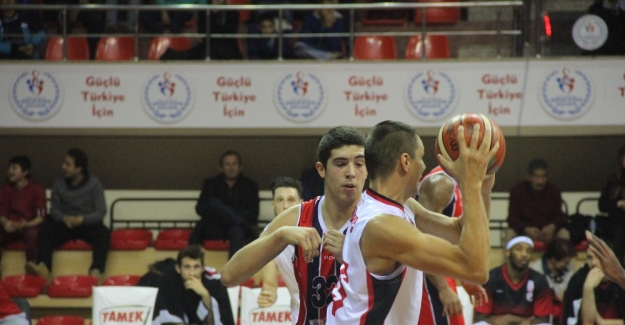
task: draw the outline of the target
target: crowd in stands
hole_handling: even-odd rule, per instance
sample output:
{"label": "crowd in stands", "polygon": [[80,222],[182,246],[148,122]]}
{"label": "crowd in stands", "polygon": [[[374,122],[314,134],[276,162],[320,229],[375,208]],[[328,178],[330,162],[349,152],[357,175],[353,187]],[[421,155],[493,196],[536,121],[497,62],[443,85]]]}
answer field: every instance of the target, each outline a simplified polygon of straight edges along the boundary
{"label": "crowd in stands", "polygon": [[[534,159],[529,163],[526,179],[513,186],[510,192],[508,220],[509,225],[504,244],[505,264],[491,270],[489,280],[483,287],[461,283],[474,299],[475,320],[495,324],[622,324],[625,317],[625,291],[609,277],[615,271],[606,269],[604,262],[590,246],[585,249],[587,260],[581,268],[575,269],[572,260],[577,254],[575,244],[568,235],[566,218],[561,205],[562,200],[559,188],[548,180],[548,164],[542,159]],[[75,148],[67,151],[62,164],[62,176],[52,185],[50,207],[47,212],[44,188],[36,182],[31,173],[32,166],[28,156],[18,155],[9,160],[6,183],[0,190],[0,248],[16,241],[24,241],[26,249],[26,272],[50,279],[53,248],[72,239],[81,239],[93,246],[93,261],[87,273],[101,279],[104,273],[109,247],[110,230],[102,224],[106,209],[103,184],[89,171],[88,158],[84,151]],[[189,246],[181,251],[175,264],[163,275],[157,300],[158,311],[165,310],[169,312],[154,315],[158,324],[185,319],[186,324],[190,315],[198,321],[208,316],[201,306],[218,306],[222,319],[214,323],[233,324],[225,291],[215,270],[205,266],[201,243],[205,239],[230,240],[230,258],[247,244],[257,238],[262,231],[257,225],[259,211],[258,184],[242,173],[243,159],[237,151],[226,151],[220,157],[219,164],[222,172],[204,181],[195,211],[200,217],[189,240]],[[606,213],[610,231],[601,236],[614,251],[614,260],[624,264],[625,176],[625,145],[618,150],[616,171],[609,176],[599,201],[600,210]],[[462,198],[457,181],[437,166],[423,178],[418,199],[426,209],[453,217],[462,215]],[[303,170],[301,181],[288,177],[277,177],[271,185],[275,216],[304,200],[324,194],[322,169],[318,162],[315,167]],[[270,307],[276,300],[278,268],[292,295],[292,308],[295,316],[299,302],[297,283],[292,282],[291,250],[285,251],[263,269],[263,285],[258,301],[260,307]],[[429,299],[442,308],[439,312],[451,317],[459,315],[463,311],[452,306],[459,303],[456,292],[446,299],[447,282],[454,289],[455,280],[439,282],[428,276]],[[0,284],[0,323],[4,317],[23,317],[19,307],[8,300]],[[546,247],[542,256],[532,261],[532,254],[539,245]],[[433,322],[438,324],[437,312],[434,308]]]}

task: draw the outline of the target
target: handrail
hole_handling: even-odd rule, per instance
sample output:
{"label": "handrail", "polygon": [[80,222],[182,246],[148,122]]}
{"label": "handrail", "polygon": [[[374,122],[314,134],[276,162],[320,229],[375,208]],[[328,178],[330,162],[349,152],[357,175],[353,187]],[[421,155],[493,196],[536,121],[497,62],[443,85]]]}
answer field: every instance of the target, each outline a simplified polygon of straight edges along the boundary
{"label": "handrail", "polygon": [[[349,39],[349,59],[353,61],[353,48],[354,38],[358,36],[371,35],[407,36],[414,35],[416,32],[355,32],[354,27],[354,10],[377,9],[417,9],[440,8],[482,8],[486,7],[515,8],[523,6],[523,1],[470,1],[466,2],[397,3],[393,2],[375,3],[316,4],[275,4],[267,5],[233,4],[214,5],[210,4],[154,5],[119,5],[96,4],[74,5],[34,5],[28,4],[0,5],[0,9],[4,8],[26,10],[40,10],[44,11],[55,10],[61,10],[62,21],[66,21],[68,10],[92,10],[105,11],[109,10],[128,11],[158,11],[172,9],[186,11],[205,11],[207,17],[210,10],[243,10],[247,11],[270,10],[277,11],[281,18],[284,10],[307,10],[326,9],[349,10],[349,33],[315,34],[285,34],[281,31],[277,32],[279,40],[279,50],[278,61],[282,61],[282,38],[293,38],[311,35],[317,37],[345,37]],[[425,10],[422,10],[421,34],[423,38],[428,34],[435,35],[497,35],[497,57],[501,56],[501,36],[522,36],[522,31],[517,29],[507,30],[501,30],[501,15],[499,10],[497,17],[496,30],[478,31],[447,31],[427,32]],[[190,33],[174,34],[178,36],[200,38],[206,38],[206,60],[210,60],[210,38],[254,38],[263,36],[253,36],[249,34],[211,34],[207,18],[207,29],[204,33]],[[164,35],[160,34],[139,33],[138,24],[136,24],[131,33],[116,33],[115,36],[134,36],[135,42],[135,61],[139,60],[138,51],[139,37],[154,37]],[[111,34],[83,34],[75,33],[73,37],[103,37]],[[62,33],[50,35],[68,37],[67,26],[63,24]],[[67,42],[63,44],[63,55],[65,61],[67,57]],[[422,59],[426,61],[426,56],[422,54]],[[421,51],[426,51],[424,46]]]}

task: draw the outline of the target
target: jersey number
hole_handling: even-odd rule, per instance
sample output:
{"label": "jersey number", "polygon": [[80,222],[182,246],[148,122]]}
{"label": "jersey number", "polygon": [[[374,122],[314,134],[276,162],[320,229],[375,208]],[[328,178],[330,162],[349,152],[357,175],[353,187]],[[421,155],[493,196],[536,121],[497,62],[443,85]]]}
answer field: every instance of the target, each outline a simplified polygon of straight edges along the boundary
{"label": "jersey number", "polygon": [[312,282],[312,286],[313,290],[310,299],[313,306],[317,308],[322,308],[329,304],[332,300],[331,290],[329,294],[326,294],[327,291],[332,289],[338,281],[337,277],[334,275],[330,275],[327,279],[322,276],[318,276],[314,278]]}

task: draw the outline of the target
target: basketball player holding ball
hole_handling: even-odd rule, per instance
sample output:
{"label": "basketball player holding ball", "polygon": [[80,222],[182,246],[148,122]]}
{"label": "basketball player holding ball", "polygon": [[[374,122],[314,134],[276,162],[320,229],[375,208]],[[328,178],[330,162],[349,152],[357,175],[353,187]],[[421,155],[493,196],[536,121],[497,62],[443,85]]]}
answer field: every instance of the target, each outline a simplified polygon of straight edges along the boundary
{"label": "basketball player holding ball", "polygon": [[489,164],[497,154],[500,147],[498,140],[491,148],[492,128],[484,128],[484,123],[473,123],[471,129],[471,135],[467,136],[464,124],[460,123],[455,127],[458,153],[454,160],[441,154],[437,156],[438,163],[458,181],[463,197],[464,214],[459,218],[451,218],[427,210],[411,197],[417,194],[420,179],[425,169],[423,158],[425,148],[415,129],[401,122],[385,121],[375,126],[368,135],[365,147],[365,160],[369,174],[370,184],[349,224],[343,248],[344,263],[341,267],[339,285],[333,292],[333,303],[328,309],[327,324],[417,324],[420,311],[413,306],[420,306],[422,294],[423,276],[421,271],[447,276],[474,283],[485,283],[488,278],[490,248],[487,211],[490,207],[490,194],[494,181],[494,176],[487,177],[486,171]]}

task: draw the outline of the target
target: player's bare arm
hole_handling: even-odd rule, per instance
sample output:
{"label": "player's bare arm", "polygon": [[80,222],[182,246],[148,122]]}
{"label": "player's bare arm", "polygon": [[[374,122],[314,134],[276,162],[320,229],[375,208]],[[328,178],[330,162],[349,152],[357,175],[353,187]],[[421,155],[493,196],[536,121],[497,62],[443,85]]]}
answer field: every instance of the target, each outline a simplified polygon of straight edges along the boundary
{"label": "player's bare arm", "polygon": [[260,270],[268,263],[278,256],[289,244],[300,246],[304,252],[304,256],[308,261],[318,255],[318,248],[322,242],[320,237],[314,228],[302,227],[296,227],[300,206],[296,205],[287,209],[277,216],[257,240],[245,246],[234,255],[225,265],[221,272],[221,282],[227,286],[234,286],[243,282],[251,277]]}
{"label": "player's bare arm", "polygon": [[[458,129],[459,157],[454,161],[449,160],[440,155],[436,156],[439,162],[458,182],[465,202],[462,231],[458,245],[452,245],[449,241],[423,233],[402,219],[387,215],[381,215],[374,218],[366,224],[360,243],[367,268],[373,273],[381,275],[389,274],[396,269],[398,262],[428,273],[435,273],[471,282],[484,283],[488,280],[490,245],[486,209],[482,197],[482,184],[486,176],[486,166],[499,147],[498,142],[490,151],[489,146],[492,133],[487,129],[482,143],[478,148],[479,125],[476,124],[469,147],[466,144],[463,126]],[[376,184],[382,186],[386,184]]]}
{"label": "player's bare arm", "polygon": [[278,273],[278,269],[276,263],[273,261],[271,261],[262,268],[262,288],[257,300],[259,307],[263,308],[272,306],[276,302],[277,298],[277,291],[278,285],[277,281]]}

